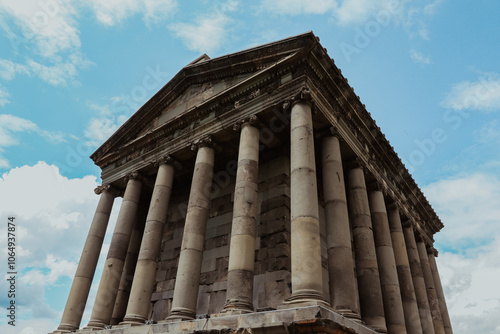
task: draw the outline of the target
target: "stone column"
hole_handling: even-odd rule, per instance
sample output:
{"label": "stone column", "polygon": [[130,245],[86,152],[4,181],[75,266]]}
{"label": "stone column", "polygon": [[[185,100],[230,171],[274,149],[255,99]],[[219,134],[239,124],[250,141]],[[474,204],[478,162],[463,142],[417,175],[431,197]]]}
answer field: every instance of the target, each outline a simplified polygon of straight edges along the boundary
{"label": "stone column", "polygon": [[237,170],[233,209],[233,215],[229,257],[226,300],[223,311],[235,314],[253,312],[253,292],[256,222],[258,199],[258,171],[259,149],[259,130],[250,123],[256,122],[256,117],[254,116],[241,125],[241,129]]}
{"label": "stone column", "polygon": [[444,326],[439,306],[439,304],[435,288],[434,281],[429,263],[426,246],[423,241],[417,242],[417,246],[419,253],[422,269],[424,280],[427,290],[427,294],[432,317],[434,328],[435,334],[445,334]]}
{"label": "stone column", "polygon": [[142,187],[142,183],[138,178],[138,173],[130,173],[127,177],[127,184],[122,203],[106,260],[92,311],[91,318],[86,329],[102,329],[110,323],[123,270],[124,263],[133,227],[136,220],[136,216]]}
{"label": "stone column", "polygon": [[410,334],[418,334],[422,333],[422,329],[419,312],[416,299],[413,281],[410,268],[406,245],[403,232],[399,211],[395,205],[393,205],[389,208],[388,215],[392,242],[401,292],[402,301],[407,333]]}
{"label": "stone column", "polygon": [[432,249],[432,251],[428,254],[429,262],[436,290],[438,300],[443,321],[445,332],[447,334],[453,334],[451,323],[442,286],[437,266],[435,258],[437,253],[436,249]]}
{"label": "stone column", "polygon": [[324,192],[325,210],[328,249],[329,271],[329,284],[331,301],[331,305],[334,310],[349,318],[360,319],[359,301],[351,239],[351,233],[348,212],[339,139],[335,136],[323,138],[322,155],[323,185]]}
{"label": "stone column", "polygon": [[435,334],[432,321],[432,317],[429,305],[423,274],[419,256],[417,246],[413,229],[410,222],[408,221],[403,225],[403,229],[411,271],[413,279],[414,286],[420,317],[423,334]]}
{"label": "stone column", "polygon": [[121,279],[110,324],[113,326],[119,324],[123,319],[126,313],[127,304],[129,300],[130,292],[137,263],[139,253],[148,211],[148,205],[149,201],[147,201],[142,197],[138,210],[136,223],[131,235]]}
{"label": "stone column", "polygon": [[136,268],[132,284],[129,301],[126,309],[126,313],[122,324],[136,325],[143,324],[147,319],[155,280],[158,258],[160,254],[161,242],[163,235],[163,230],[166,219],[172,187],[174,172],[174,168],[171,164],[173,160],[167,156],[161,160],[158,170],[156,179],[146,220],[145,230],[140,245],[140,249]]}
{"label": "stone column", "polygon": [[327,305],[323,295],[320,235],[315,160],[312,116],[310,103],[306,100],[309,96],[309,92],[305,87],[301,92],[299,98],[292,104],[291,111],[291,174],[290,178],[291,188],[291,265],[292,295],[284,302],[287,304],[300,303],[304,305]]}
{"label": "stone column", "polygon": [[197,154],[192,183],[190,192],[183,236],[174,291],[171,315],[165,320],[190,320],[195,318],[200,276],[207,220],[209,215],[209,209],[211,201],[210,196],[214,164],[214,149],[209,146],[213,145],[210,137],[206,137],[193,143],[192,149],[197,150]]}
{"label": "stone column", "polygon": [[379,332],[387,332],[385,320],[383,301],[376,253],[369,205],[365,181],[364,172],[358,160],[354,168],[350,169],[348,173],[349,203],[353,233],[354,246],[360,303],[362,319],[366,324]]}
{"label": "stone column", "polygon": [[376,185],[376,190],[369,191],[369,199],[373,228],[373,232],[379,269],[385,316],[388,333],[406,333],[406,329],[405,320],[396,265],[385,202],[383,193],[380,189],[380,185]]}
{"label": "stone column", "polygon": [[97,187],[94,192],[100,195],[100,199],[91,224],[90,228],[80,259],[65,308],[63,313],[61,322],[58,328],[54,333],[68,333],[79,328],[87,300],[93,278],[104,238],[110,215],[114,200],[118,192],[109,185]]}

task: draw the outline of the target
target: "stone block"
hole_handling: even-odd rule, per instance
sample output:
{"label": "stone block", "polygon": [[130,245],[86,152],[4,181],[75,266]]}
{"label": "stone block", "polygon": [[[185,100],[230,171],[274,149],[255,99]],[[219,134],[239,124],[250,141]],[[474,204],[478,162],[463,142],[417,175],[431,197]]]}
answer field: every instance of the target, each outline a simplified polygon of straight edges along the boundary
{"label": "stone block", "polygon": [[154,303],[153,309],[152,320],[156,321],[160,321],[164,319],[168,316],[168,310],[170,309],[171,305],[170,306],[171,302],[170,300],[159,300]]}
{"label": "stone block", "polygon": [[280,257],[278,258],[269,258],[269,266],[268,270],[271,271],[283,270],[287,270],[289,271],[291,267],[291,262],[289,257]]}
{"label": "stone block", "polygon": [[202,273],[216,270],[216,259],[214,258],[210,258],[212,259],[204,259],[202,263],[201,270]]}
{"label": "stone block", "polygon": [[167,270],[157,270],[156,275],[156,279],[155,277],[156,282],[158,282],[162,281],[166,279]]}
{"label": "stone block", "polygon": [[271,248],[268,248],[268,254],[270,259],[274,258],[283,257],[289,257],[291,252],[290,245],[283,243],[281,243]]}
{"label": "stone block", "polygon": [[210,302],[209,306],[208,311],[207,313],[211,314],[218,313],[222,310],[226,300],[226,291],[224,290],[219,290],[221,291],[216,291],[211,293],[210,296]]}
{"label": "stone block", "polygon": [[215,282],[212,287],[212,291],[227,290],[227,281],[217,281],[219,282]]}

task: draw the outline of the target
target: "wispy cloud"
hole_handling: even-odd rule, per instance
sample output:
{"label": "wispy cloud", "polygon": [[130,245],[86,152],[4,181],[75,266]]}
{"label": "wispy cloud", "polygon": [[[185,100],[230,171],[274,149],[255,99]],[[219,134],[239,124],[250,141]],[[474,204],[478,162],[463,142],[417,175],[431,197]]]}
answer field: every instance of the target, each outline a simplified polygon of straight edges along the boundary
{"label": "wispy cloud", "polygon": [[470,109],[470,110],[491,111],[500,111],[500,76],[495,73],[486,73],[475,81],[464,81],[454,84],[441,103],[441,107],[459,110]]}
{"label": "wispy cloud", "polygon": [[9,97],[10,99],[10,95],[9,92],[5,89],[7,88],[3,87],[0,83],[0,106],[3,107],[10,102]]}
{"label": "wispy cloud", "polygon": [[177,1],[173,0],[143,0],[139,1],[133,0],[91,0],[90,5],[95,13],[97,20],[104,25],[109,26],[120,24],[129,17],[138,13],[142,14],[144,22],[149,25],[160,22],[171,15],[171,14],[177,5]]}
{"label": "wispy cloud", "polygon": [[1,78],[7,81],[14,79],[17,74],[21,74],[30,75],[30,72],[27,66],[15,63],[11,61],[4,59],[0,59],[0,78]]}
{"label": "wispy cloud", "polygon": [[410,51],[410,56],[412,60],[416,63],[426,64],[430,64],[431,62],[430,58],[429,56],[425,56],[420,52],[417,51],[413,49],[411,50]]}
{"label": "wispy cloud", "polygon": [[324,14],[333,11],[337,6],[337,0],[322,0],[311,2],[305,2],[301,0],[269,0],[261,2],[261,8],[267,12],[271,12],[275,14],[291,15],[312,14]]}
{"label": "wispy cloud", "polygon": [[[18,134],[25,132],[31,133],[33,132],[43,137],[47,140],[54,143],[59,143],[65,141],[63,133],[52,132],[41,129],[33,122],[19,117],[7,114],[0,114],[0,153],[2,153],[6,147],[17,145],[19,142]],[[9,168],[10,166],[9,161],[0,155],[0,168]]]}
{"label": "wispy cloud", "polygon": [[487,123],[479,130],[475,132],[475,136],[477,140],[481,143],[499,143],[500,141],[500,120],[499,122],[498,118]]}
{"label": "wispy cloud", "polygon": [[231,18],[228,14],[237,10],[239,2],[232,0],[226,2],[221,6],[216,8],[210,13],[196,17],[193,23],[182,23],[182,22],[171,24],[169,28],[175,35],[182,40],[188,49],[202,53],[210,53],[222,47],[227,40],[230,32],[229,24],[233,22]]}

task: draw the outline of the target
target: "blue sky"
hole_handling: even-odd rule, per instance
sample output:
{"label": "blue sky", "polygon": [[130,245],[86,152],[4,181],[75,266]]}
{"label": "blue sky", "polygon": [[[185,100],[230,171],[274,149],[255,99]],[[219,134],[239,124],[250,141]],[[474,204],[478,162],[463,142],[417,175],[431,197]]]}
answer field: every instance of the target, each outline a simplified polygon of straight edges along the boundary
{"label": "blue sky", "polygon": [[[76,1],[62,0],[0,0],[0,218],[16,215],[18,224],[19,322],[14,330],[3,320],[0,324],[1,333],[44,333],[57,327],[97,201],[93,190],[99,183],[99,170],[87,157],[138,108],[185,65],[204,53],[214,57],[312,30],[317,35],[409,169],[446,226],[435,238],[440,255],[438,261],[455,333],[499,333],[500,293],[496,282],[500,279],[500,107],[500,2],[492,0],[471,1],[429,0],[387,0],[249,1],[107,0]],[[6,304],[6,281],[0,282],[0,304]],[[112,229],[119,206],[117,199],[108,232]],[[6,260],[6,239],[0,238],[0,249]],[[95,294],[95,283],[87,306],[90,310]],[[104,243],[101,259],[105,256],[109,242]],[[88,310],[82,324],[88,321]],[[6,234],[4,223],[0,229]]]}

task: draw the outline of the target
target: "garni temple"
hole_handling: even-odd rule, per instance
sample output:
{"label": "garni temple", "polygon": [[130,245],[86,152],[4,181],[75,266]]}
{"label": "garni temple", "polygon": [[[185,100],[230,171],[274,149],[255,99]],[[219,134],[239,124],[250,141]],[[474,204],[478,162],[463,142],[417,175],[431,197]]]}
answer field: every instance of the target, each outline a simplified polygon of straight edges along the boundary
{"label": "garni temple", "polygon": [[[363,333],[452,334],[452,329],[437,267],[433,236],[444,226],[406,168],[367,110],[313,33],[308,33],[212,59],[205,54],[184,67],[108,139],[90,158],[102,169],[102,184],[95,191],[100,197],[59,326],[53,333],[92,332],[111,334],[164,333]],[[113,233],[89,323],[81,323],[105,233]],[[114,231],[106,231],[114,198],[123,197]]]}

